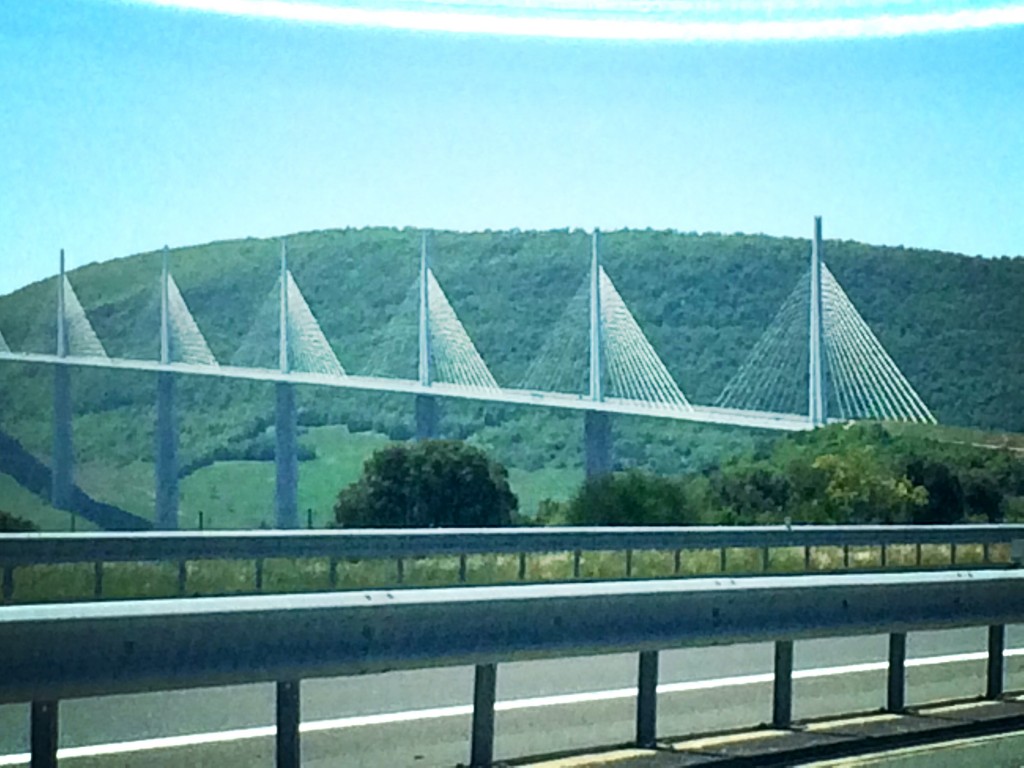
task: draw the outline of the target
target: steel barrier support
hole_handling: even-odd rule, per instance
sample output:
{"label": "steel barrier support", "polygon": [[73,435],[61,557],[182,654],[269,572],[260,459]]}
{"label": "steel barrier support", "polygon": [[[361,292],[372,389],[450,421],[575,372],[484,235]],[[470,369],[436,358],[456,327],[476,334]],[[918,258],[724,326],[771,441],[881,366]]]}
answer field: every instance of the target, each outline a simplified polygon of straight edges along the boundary
{"label": "steel barrier support", "polygon": [[14,587],[14,566],[4,566],[2,574],[2,602],[8,603],[13,601]]}
{"label": "steel barrier support", "polygon": [[178,436],[174,408],[175,382],[172,372],[162,372],[157,375],[156,465],[155,469],[156,493],[155,528],[165,530],[174,530],[178,528],[179,497],[177,460]]}
{"label": "steel barrier support", "polygon": [[33,701],[31,705],[30,724],[30,736],[31,768],[57,768],[59,701]]}
{"label": "steel barrier support", "polygon": [[906,679],[905,673],[906,653],[906,633],[890,633],[889,638],[889,643],[887,689],[887,701],[886,708],[888,712],[897,713],[903,712],[905,708],[905,701]]}
{"label": "steel barrier support", "polygon": [[496,664],[484,664],[475,666],[470,766],[474,768],[485,768],[492,765],[493,760],[494,734],[494,708],[496,697]]}
{"label": "steel barrier support", "polygon": [[792,683],[793,661],[793,640],[780,640],[775,642],[772,726],[779,728],[786,728],[792,723]]}
{"label": "steel barrier support", "polygon": [[613,441],[610,415],[604,412],[594,411],[585,411],[584,421],[585,477],[591,478],[606,474],[612,471],[613,461]]}
{"label": "steel barrier support", "polygon": [[299,768],[301,763],[300,736],[299,731],[301,706],[300,701],[300,682],[296,680],[276,682],[276,768]]}
{"label": "steel barrier support", "polygon": [[1005,625],[993,625],[988,628],[988,647],[987,670],[986,698],[993,699],[1000,697],[1004,691],[1004,677]]}
{"label": "steel barrier support", "polygon": [[638,747],[645,748],[652,748],[656,745],[657,722],[657,688],[659,672],[658,667],[659,658],[657,650],[639,653],[638,686],[638,693],[636,715],[636,742]]}
{"label": "steel barrier support", "polygon": [[276,474],[276,514],[275,527],[283,529],[294,529],[299,527],[297,497],[298,475],[297,440],[297,423],[294,385],[279,382],[276,386],[276,445],[275,452]]}

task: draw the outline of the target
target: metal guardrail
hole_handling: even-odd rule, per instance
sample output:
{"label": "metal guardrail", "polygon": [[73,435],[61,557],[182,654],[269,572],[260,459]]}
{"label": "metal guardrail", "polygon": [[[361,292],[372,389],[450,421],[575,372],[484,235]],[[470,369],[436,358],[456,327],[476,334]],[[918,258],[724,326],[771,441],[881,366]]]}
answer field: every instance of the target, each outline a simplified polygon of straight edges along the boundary
{"label": "metal guardrail", "polygon": [[273,681],[277,684],[277,764],[289,768],[299,765],[299,692],[301,679],[413,668],[476,665],[470,764],[484,767],[492,762],[497,664],[510,661],[628,652],[639,652],[636,743],[652,746],[656,735],[658,650],[684,646],[775,641],[775,666],[772,723],[785,727],[792,719],[793,641],[830,636],[889,633],[888,706],[893,712],[904,709],[906,632],[970,626],[989,626],[988,697],[998,697],[1003,692],[1005,624],[1024,621],[1024,571],[987,571],[900,573],[702,579],[411,590],[8,607],[0,611],[0,703],[31,702],[31,743],[33,766],[56,765],[58,702],[62,699],[158,690]]}
{"label": "metal guardrail", "polygon": [[337,586],[337,562],[349,559],[396,559],[399,583],[404,559],[433,556],[460,556],[459,581],[466,581],[466,556],[484,554],[519,554],[518,580],[526,579],[526,555],[568,551],[574,554],[573,575],[579,577],[581,552],[623,551],[627,554],[624,576],[632,576],[632,551],[663,551],[675,553],[675,574],[681,573],[681,553],[696,550],[720,550],[723,572],[728,549],[761,549],[765,566],[770,548],[804,548],[805,567],[810,561],[810,547],[841,547],[847,565],[850,547],[880,547],[882,567],[886,565],[887,546],[912,545],[917,547],[916,565],[921,566],[921,545],[950,545],[952,566],[956,565],[956,547],[964,545],[982,546],[984,563],[990,562],[990,547],[1024,540],[1024,525],[880,526],[852,526],[560,527],[492,529],[389,529],[385,530],[145,532],[58,534],[44,533],[0,534],[1,599],[12,601],[16,567],[70,563],[95,563],[94,597],[102,597],[103,564],[122,562],[178,562],[178,593],[187,594],[187,562],[203,560],[249,560],[255,562],[255,592],[262,589],[262,564],[265,559],[329,558],[331,587]]}

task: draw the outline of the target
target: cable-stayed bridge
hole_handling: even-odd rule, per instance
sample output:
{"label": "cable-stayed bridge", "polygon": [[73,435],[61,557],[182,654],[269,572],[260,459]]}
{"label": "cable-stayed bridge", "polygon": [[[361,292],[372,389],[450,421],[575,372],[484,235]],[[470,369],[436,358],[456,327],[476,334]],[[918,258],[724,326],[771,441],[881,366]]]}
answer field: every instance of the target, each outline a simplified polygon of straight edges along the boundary
{"label": "cable-stayed bridge", "polygon": [[[72,487],[70,368],[75,366],[157,372],[157,526],[177,527],[177,428],[174,413],[174,374],[277,382],[277,524],[285,528],[296,524],[297,446],[294,384],[415,394],[418,437],[437,434],[437,397],[444,397],[585,411],[584,440],[588,475],[611,469],[611,414],[626,414],[755,428],[790,431],[811,429],[832,420],[865,419],[935,422],[933,416],[864,321],[822,259],[820,218],[815,220],[808,271],[783,304],[746,360],[712,405],[696,405],[686,397],[686,383],[674,379],[601,264],[601,237],[593,232],[589,270],[520,383],[499,382],[491,372],[431,268],[431,237],[422,236],[419,275],[385,336],[371,375],[347,373],[289,269],[287,245],[282,241],[279,277],[233,357],[218,362],[172,275],[166,248],[160,282],[160,357],[152,360],[109,357],[66,275],[62,251],[58,284],[55,352],[47,354],[13,350],[0,334],[0,360],[54,365],[54,504],[65,506]],[[415,361],[416,378],[396,374],[395,360]],[[583,358],[585,370],[569,362]]]}

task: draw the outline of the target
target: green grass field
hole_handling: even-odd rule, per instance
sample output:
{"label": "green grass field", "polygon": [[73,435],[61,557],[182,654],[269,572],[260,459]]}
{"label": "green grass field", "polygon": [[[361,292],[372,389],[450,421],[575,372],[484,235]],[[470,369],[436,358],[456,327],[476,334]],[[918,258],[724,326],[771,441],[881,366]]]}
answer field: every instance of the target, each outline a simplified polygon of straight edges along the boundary
{"label": "green grass field", "polygon": [[[183,478],[179,487],[180,496],[179,519],[181,529],[198,529],[201,512],[204,529],[247,529],[273,525],[275,472],[273,461],[226,461],[204,467]],[[339,491],[359,478],[366,458],[390,441],[384,436],[373,433],[350,433],[344,425],[310,428],[302,434],[302,443],[316,449],[316,458],[299,465],[299,509],[303,526],[307,524],[307,510],[311,510],[314,528],[327,527],[333,520],[333,506]],[[139,461],[119,466],[91,463],[75,465],[75,480],[87,494],[150,520],[154,512],[154,469],[152,463]],[[510,484],[520,501],[520,510],[531,517],[544,498],[566,500],[583,480],[582,469],[548,468],[527,472],[513,467],[509,473]],[[12,478],[0,474],[0,508],[37,524],[42,530],[65,531],[70,527],[70,515],[52,509],[45,501],[18,485]],[[77,530],[95,529],[79,518]]]}

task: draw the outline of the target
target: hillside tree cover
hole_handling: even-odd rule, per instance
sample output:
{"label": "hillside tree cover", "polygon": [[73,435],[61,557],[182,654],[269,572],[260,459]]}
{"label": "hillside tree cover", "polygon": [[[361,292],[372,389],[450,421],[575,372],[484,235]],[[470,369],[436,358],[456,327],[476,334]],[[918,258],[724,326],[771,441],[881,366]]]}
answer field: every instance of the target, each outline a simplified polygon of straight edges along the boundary
{"label": "hillside tree cover", "polygon": [[[825,260],[872,329],[941,423],[1024,433],[1024,258],[981,259],[962,255],[828,240],[824,247]],[[696,404],[711,404],[737,370],[807,267],[809,245],[806,239],[625,229],[603,235],[603,264],[650,341],[687,397]],[[435,233],[433,264],[437,278],[499,384],[530,387],[557,379],[574,391],[582,391],[587,363],[585,302],[578,301],[589,268],[589,234],[579,230]],[[349,373],[415,377],[419,230],[370,228],[313,232],[288,236],[290,268],[340,361]],[[278,272],[279,241],[247,239],[172,250],[171,271],[218,361],[274,367],[274,290]],[[182,376],[178,380],[182,476],[217,460],[267,460],[272,450],[273,386],[267,383]],[[153,461],[155,378],[147,373],[77,369],[73,371],[75,458],[81,464],[117,466]],[[526,470],[581,466],[580,414],[449,400],[442,407],[441,434],[476,444],[506,466]],[[159,355],[159,252],[74,269],[69,277],[109,355],[154,360]],[[631,417],[614,418],[616,466],[674,475],[717,469],[728,457],[756,454],[775,439],[771,434]],[[412,400],[410,396],[303,387],[298,390],[300,425],[345,424],[352,432],[373,431],[401,441],[412,436]],[[52,375],[46,366],[6,363],[0,365],[0,428],[45,462],[50,455]],[[0,332],[15,351],[53,352],[56,280],[51,278],[0,298]],[[794,486],[775,487],[778,468],[755,467],[750,499],[729,504],[742,517],[779,505],[782,492],[788,505],[829,472],[838,497],[844,468],[824,462]],[[963,505],[995,513],[988,479],[958,474]],[[573,342],[562,353],[537,362],[557,327]],[[941,483],[924,464],[906,476],[918,488]],[[805,393],[804,371],[794,366],[792,388]],[[859,494],[901,494],[900,486],[859,490]]]}

